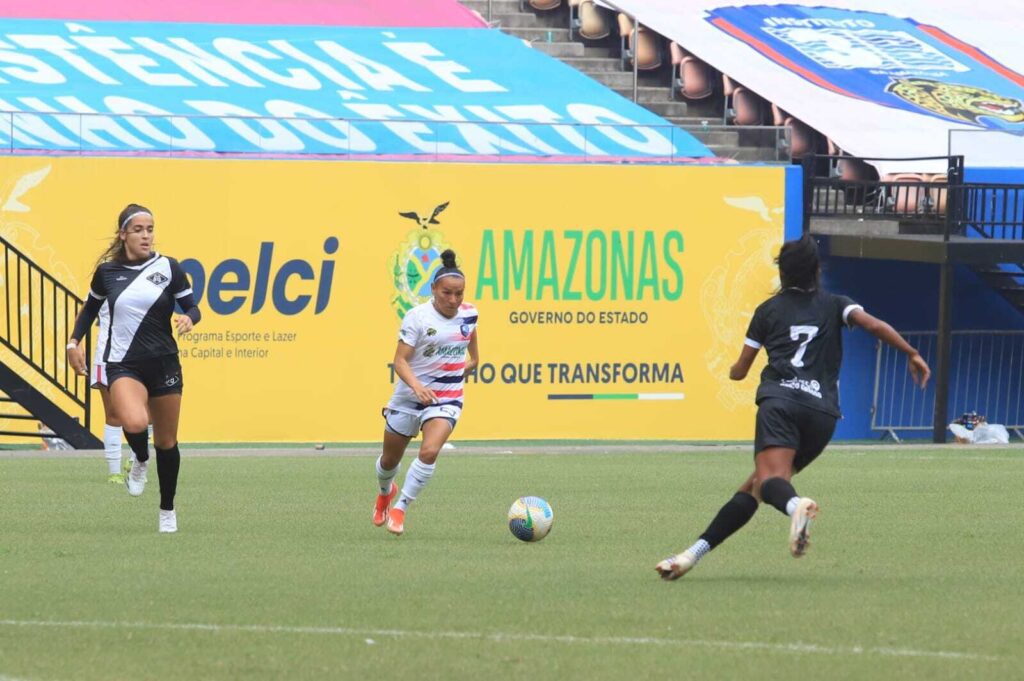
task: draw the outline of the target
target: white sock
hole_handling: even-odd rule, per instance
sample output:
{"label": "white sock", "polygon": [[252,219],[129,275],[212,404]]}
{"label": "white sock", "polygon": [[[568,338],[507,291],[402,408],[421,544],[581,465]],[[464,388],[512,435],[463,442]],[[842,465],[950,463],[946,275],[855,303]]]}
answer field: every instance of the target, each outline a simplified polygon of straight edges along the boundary
{"label": "white sock", "polygon": [[786,507],[786,511],[787,515],[792,516],[796,509],[799,503],[801,498],[797,496],[793,496],[787,503]]}
{"label": "white sock", "polygon": [[417,458],[410,466],[407,471],[399,500],[394,507],[404,512],[412,501],[416,499],[418,495],[427,484],[434,472],[436,464],[425,464]]}
{"label": "white sock", "polygon": [[104,445],[105,457],[108,467],[109,475],[120,473],[122,446],[122,428],[108,425],[104,425]]}
{"label": "white sock", "polygon": [[697,562],[712,549],[710,545],[706,540],[700,539],[687,550],[696,558]]}
{"label": "white sock", "polygon": [[394,479],[398,475],[400,465],[390,470],[383,469],[381,462],[382,456],[376,460],[376,472],[379,485],[380,494],[387,495],[390,491],[391,485]]}

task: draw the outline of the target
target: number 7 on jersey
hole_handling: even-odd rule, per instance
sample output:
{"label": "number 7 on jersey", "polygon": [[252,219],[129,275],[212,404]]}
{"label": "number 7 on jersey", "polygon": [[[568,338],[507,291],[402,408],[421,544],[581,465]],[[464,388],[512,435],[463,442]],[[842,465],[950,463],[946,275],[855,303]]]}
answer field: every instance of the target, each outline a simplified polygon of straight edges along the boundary
{"label": "number 7 on jersey", "polygon": [[801,343],[797,351],[791,360],[791,364],[795,367],[804,367],[803,358],[808,345],[818,333],[820,327],[814,326],[790,326],[790,332],[791,340],[800,340],[800,337],[806,337]]}

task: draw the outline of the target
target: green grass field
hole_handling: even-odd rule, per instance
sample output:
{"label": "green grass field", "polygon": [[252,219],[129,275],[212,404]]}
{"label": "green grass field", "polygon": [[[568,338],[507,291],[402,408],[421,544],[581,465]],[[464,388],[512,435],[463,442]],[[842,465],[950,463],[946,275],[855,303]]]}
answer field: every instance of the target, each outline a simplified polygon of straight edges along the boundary
{"label": "green grass field", "polygon": [[[177,536],[156,533],[158,493],[155,468],[144,496],[136,500],[104,479],[101,459],[0,459],[0,681],[231,679],[688,679],[1011,679],[1024,677],[1024,506],[1021,502],[1022,450],[866,448],[831,450],[797,479],[797,489],[822,504],[810,554],[797,562],[786,551],[787,520],[764,506],[750,524],[679,582],[663,583],[652,569],[657,560],[688,546],[751,468],[747,450],[714,452],[443,455],[432,483],[408,513],[405,536],[396,539],[368,522],[375,489],[372,457],[351,452],[310,456],[217,456],[207,451],[185,453],[179,490]],[[504,515],[516,496],[543,495],[555,509],[552,535],[536,545],[519,543],[508,532]]]}

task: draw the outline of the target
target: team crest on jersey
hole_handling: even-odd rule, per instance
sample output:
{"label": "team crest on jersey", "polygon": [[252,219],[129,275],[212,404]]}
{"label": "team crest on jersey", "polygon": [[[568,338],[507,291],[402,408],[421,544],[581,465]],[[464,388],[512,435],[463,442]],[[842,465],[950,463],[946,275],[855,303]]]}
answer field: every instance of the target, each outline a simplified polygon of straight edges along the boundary
{"label": "team crest on jersey", "polygon": [[460,327],[460,332],[464,338],[468,338],[470,334],[470,326],[467,324],[462,324]]}
{"label": "team crest on jersey", "polygon": [[147,280],[158,286],[160,286],[169,281],[168,277],[159,272],[155,272],[147,277]]}
{"label": "team crest on jersey", "polygon": [[396,291],[391,299],[391,305],[400,319],[409,309],[428,300],[431,294],[431,285],[434,274],[441,266],[440,253],[448,247],[440,230],[432,226],[441,224],[437,217],[450,205],[448,201],[434,207],[428,217],[421,217],[416,211],[399,212],[399,216],[415,221],[418,227],[407,234],[406,239],[388,259],[388,268]]}
{"label": "team crest on jersey", "polygon": [[429,336],[434,336],[437,334],[437,330],[433,328],[428,328],[426,331],[426,335]]}

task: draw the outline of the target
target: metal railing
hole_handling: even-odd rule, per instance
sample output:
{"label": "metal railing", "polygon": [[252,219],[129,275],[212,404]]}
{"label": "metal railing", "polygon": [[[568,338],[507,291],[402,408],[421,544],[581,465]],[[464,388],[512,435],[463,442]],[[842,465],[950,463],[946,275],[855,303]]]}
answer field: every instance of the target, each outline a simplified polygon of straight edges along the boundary
{"label": "metal railing", "polygon": [[[939,224],[945,240],[956,231],[962,197],[963,175],[963,158],[942,156],[899,159],[852,157],[833,155],[810,155],[803,157],[805,221],[813,217],[853,217],[861,219],[882,219]],[[925,163],[939,161],[946,161],[947,171],[940,181],[930,182],[908,179],[881,180],[843,177],[838,170],[839,164],[846,162],[868,163],[894,160]],[[822,168],[827,169],[824,175],[820,174]]]}
{"label": "metal railing", "polygon": [[[4,308],[0,313],[0,343],[31,367],[51,385],[55,387],[81,410],[81,423],[89,427],[91,406],[90,393],[87,378],[76,374],[66,361],[66,344],[83,301],[4,238],[0,237],[0,275],[2,282]],[[2,430],[0,435],[15,436],[40,436],[41,432]],[[90,341],[87,335],[85,349],[87,361],[90,357]],[[24,420],[22,416],[0,415],[0,419],[15,418]]]}
{"label": "metal railing", "polygon": [[1016,240],[1024,239],[1024,185],[966,183],[961,186],[963,214],[959,222],[968,236],[975,234],[984,238]]}
{"label": "metal railing", "polygon": [[[886,219],[937,225],[946,241],[953,235],[998,239],[1024,240],[1024,185],[964,182],[964,162],[962,156],[891,159],[816,155],[803,158],[805,220],[815,217],[854,217],[862,219]],[[869,162],[881,161],[922,162],[946,161],[947,173],[935,182],[912,179],[878,180],[845,178],[835,169],[842,162]],[[823,176],[817,173],[824,164],[829,172]]]}
{"label": "metal railing", "polygon": [[[973,411],[985,416],[989,422],[1001,424],[1024,440],[1024,331],[954,331],[951,335],[949,380],[949,399],[946,417],[946,424],[961,414]],[[877,346],[874,391],[871,412],[871,429],[900,440],[896,431],[932,431],[937,384],[931,381],[924,391],[914,385],[907,368],[907,356],[880,341]],[[936,364],[939,332],[901,332],[931,366]]]}
{"label": "metal railing", "polygon": [[[738,133],[741,141],[752,136],[771,137],[780,151],[776,160],[788,159],[788,134],[783,127],[752,126],[592,123],[509,121],[502,122],[459,120],[331,118],[300,117],[120,114],[50,114],[35,112],[0,112],[0,154],[30,154],[222,157],[231,156],[270,158],[317,158],[351,160],[385,160],[527,162],[546,161],[600,163],[672,163],[693,158],[676,150],[716,133]],[[419,147],[412,148],[400,141],[403,151],[383,151],[370,140],[400,139],[403,133],[415,138]],[[624,147],[612,138],[632,140],[636,145],[646,145],[650,151],[618,154],[606,153],[610,144]],[[82,132],[97,127],[85,122],[90,118],[105,119],[107,147]],[[475,150],[469,141],[480,137],[480,130],[506,142],[506,147],[494,142],[488,151]],[[206,136],[207,144],[186,144],[180,129],[192,125]],[[134,146],[108,132],[115,129],[145,143],[145,147]],[[281,142],[289,136],[299,145],[293,148]],[[429,126],[429,133],[408,126]],[[560,144],[564,150],[556,150],[548,142]],[[507,144],[515,144],[520,150],[509,149]]]}

